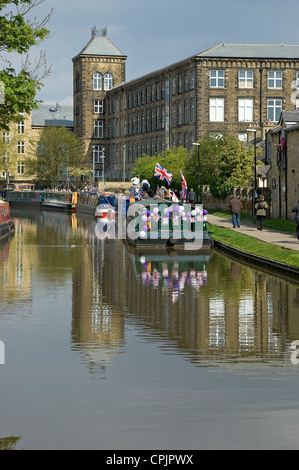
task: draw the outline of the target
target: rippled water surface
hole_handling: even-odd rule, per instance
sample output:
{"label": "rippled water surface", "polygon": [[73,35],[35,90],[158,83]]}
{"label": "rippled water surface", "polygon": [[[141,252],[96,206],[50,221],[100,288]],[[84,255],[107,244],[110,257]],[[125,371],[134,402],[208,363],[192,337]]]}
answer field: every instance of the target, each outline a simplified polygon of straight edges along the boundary
{"label": "rippled water surface", "polygon": [[178,449],[298,448],[299,416],[299,361],[291,346],[299,337],[299,285],[241,264],[214,251],[211,256],[180,257],[149,253],[133,254],[119,240],[99,240],[95,238],[95,219],[87,216],[70,216],[52,212],[14,212],[16,231],[13,240],[0,246],[0,362],[6,362],[0,365],[0,448],[35,449]]}

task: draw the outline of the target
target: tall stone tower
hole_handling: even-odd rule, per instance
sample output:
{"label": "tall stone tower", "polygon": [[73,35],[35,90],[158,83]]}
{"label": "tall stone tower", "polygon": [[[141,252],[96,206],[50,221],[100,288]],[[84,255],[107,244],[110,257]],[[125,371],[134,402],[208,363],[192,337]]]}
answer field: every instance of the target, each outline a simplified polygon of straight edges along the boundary
{"label": "tall stone tower", "polygon": [[107,161],[109,132],[108,125],[106,103],[106,96],[108,91],[124,82],[125,82],[125,69],[127,56],[120,52],[107,37],[107,28],[98,29],[94,27],[91,31],[91,39],[81,52],[72,59],[73,63],[73,92],[74,114],[74,132],[83,139],[85,146],[85,164],[90,167],[93,181],[104,180],[105,176],[103,170],[109,168],[109,161]]}

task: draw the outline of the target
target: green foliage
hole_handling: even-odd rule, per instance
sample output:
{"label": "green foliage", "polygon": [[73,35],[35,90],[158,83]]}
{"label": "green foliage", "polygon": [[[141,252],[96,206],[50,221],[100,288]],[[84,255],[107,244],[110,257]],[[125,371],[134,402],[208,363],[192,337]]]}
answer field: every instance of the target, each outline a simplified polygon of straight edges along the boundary
{"label": "green foliage", "polygon": [[[28,0],[1,0],[0,5],[0,53],[7,55],[2,59],[9,63],[9,65],[0,72],[0,81],[4,83],[5,99],[5,104],[0,104],[0,129],[8,130],[10,122],[19,122],[22,118],[19,113],[30,113],[32,109],[37,108],[38,103],[35,98],[37,90],[41,88],[42,84],[40,79],[36,76],[36,70],[28,70],[29,62],[21,67],[21,70],[17,71],[10,63],[10,54],[15,53],[23,56],[29,51],[31,47],[37,45],[49,35],[49,30],[44,27],[47,19],[40,22],[35,18],[31,20],[25,17],[34,7],[43,2],[43,0],[36,1]],[[12,8],[16,9],[14,13],[10,10]]]}
{"label": "green foliage", "polygon": [[[207,134],[200,144],[200,175],[201,185],[209,185],[211,193],[216,197],[223,198],[229,194],[233,186],[246,186],[251,184],[253,175],[253,148],[245,146],[239,139],[227,134],[220,136],[216,136],[212,134]],[[194,151],[190,159],[187,163],[185,171],[187,180],[194,188],[197,187],[198,161],[197,150]]]}
{"label": "green foliage", "polygon": [[77,176],[86,172],[84,165],[84,160],[82,142],[75,134],[64,127],[52,127],[47,127],[43,130],[38,143],[37,148],[33,154],[26,160],[26,173],[29,175],[35,175],[38,182],[46,185],[50,188],[54,188],[58,185],[59,181],[66,181],[67,177]]}
{"label": "green foliage", "polygon": [[[139,175],[141,182],[144,178],[149,181],[151,188],[155,191],[158,185],[168,188],[181,190],[180,170],[184,171],[185,165],[188,158],[190,158],[190,154],[183,148],[181,147],[176,149],[169,149],[162,153],[154,157],[144,156],[138,159],[132,173],[134,176]],[[174,175],[170,187],[166,182],[162,182],[159,178],[154,177],[155,166],[158,163]]]}

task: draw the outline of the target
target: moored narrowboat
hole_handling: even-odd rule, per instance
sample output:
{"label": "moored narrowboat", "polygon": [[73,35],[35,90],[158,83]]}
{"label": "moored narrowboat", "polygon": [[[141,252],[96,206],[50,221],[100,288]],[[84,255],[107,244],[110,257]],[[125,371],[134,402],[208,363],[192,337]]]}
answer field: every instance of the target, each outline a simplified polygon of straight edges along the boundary
{"label": "moored narrowboat", "polygon": [[13,234],[15,230],[14,222],[11,217],[9,203],[4,201],[0,200],[0,241],[4,239],[5,239]]}

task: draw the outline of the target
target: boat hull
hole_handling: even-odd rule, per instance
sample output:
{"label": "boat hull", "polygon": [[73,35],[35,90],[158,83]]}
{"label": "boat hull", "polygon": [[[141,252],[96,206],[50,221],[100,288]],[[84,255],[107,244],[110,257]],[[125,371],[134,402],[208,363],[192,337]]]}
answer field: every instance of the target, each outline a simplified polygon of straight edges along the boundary
{"label": "boat hull", "polygon": [[14,222],[11,218],[10,212],[10,208],[9,203],[5,202],[1,202],[0,205],[0,241],[4,240],[14,234],[15,228]]}

